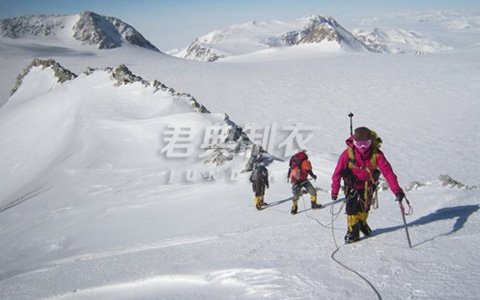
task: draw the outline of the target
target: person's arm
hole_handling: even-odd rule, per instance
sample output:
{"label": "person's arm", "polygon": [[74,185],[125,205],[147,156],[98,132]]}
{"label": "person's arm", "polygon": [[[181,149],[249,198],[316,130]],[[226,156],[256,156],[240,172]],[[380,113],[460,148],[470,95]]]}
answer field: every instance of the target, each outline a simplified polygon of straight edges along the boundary
{"label": "person's arm", "polygon": [[379,152],[378,155],[377,160],[377,164],[380,171],[386,180],[391,190],[396,196],[400,194],[403,194],[403,191],[398,182],[398,181],[397,177],[392,168],[390,164],[383,153],[384,152]]}
{"label": "person's arm", "polygon": [[333,174],[332,177],[331,191],[331,195],[332,199],[337,199],[340,188],[340,187],[342,176],[343,171],[347,168],[348,168],[348,162],[349,160],[347,151],[345,150],[340,156]]}

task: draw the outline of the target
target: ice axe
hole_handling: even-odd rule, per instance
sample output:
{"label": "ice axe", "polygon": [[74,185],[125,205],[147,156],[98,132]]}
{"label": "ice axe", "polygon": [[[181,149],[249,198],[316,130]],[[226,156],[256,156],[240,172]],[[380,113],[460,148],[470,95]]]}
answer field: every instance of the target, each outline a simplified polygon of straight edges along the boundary
{"label": "ice axe", "polygon": [[404,198],[408,206],[408,211],[406,212],[401,198],[399,199],[397,198],[396,200],[399,204],[400,209],[404,225],[408,242],[410,248],[413,248],[410,237],[406,220],[406,215],[410,215],[413,213],[413,209],[409,201],[405,196]]}

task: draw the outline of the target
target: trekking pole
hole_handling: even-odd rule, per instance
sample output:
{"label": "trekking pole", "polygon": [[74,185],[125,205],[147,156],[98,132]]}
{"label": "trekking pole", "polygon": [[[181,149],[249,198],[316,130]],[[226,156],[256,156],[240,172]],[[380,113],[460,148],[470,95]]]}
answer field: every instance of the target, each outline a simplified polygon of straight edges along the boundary
{"label": "trekking pole", "polygon": [[350,134],[352,137],[353,133],[353,124],[352,119],[354,115],[351,111],[348,115],[348,116],[350,119]]}
{"label": "trekking pole", "polygon": [[411,215],[413,212],[413,210],[408,199],[405,196],[405,199],[409,208],[409,212],[405,212],[405,208],[403,205],[402,200],[400,200],[398,201],[401,212],[402,217],[405,229],[408,242],[410,248],[413,248],[410,237],[406,220],[406,215]]}

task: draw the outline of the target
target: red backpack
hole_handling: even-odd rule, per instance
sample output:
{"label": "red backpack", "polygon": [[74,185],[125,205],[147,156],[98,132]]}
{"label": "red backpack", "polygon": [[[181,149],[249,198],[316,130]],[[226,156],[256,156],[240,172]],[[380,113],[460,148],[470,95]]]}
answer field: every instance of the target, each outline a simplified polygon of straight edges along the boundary
{"label": "red backpack", "polygon": [[300,152],[291,157],[289,165],[290,167],[290,169],[292,169],[296,167],[301,167],[303,161],[308,160],[308,157],[306,153],[302,151]]}
{"label": "red backpack", "polygon": [[[308,160],[308,158],[307,154],[303,151],[301,151],[291,157],[289,164],[289,169],[288,173],[287,178],[293,182],[291,183],[297,183],[293,181],[297,181],[302,167],[303,162]],[[294,171],[295,175],[292,179],[291,177],[292,171]],[[297,180],[294,179],[297,178]]]}

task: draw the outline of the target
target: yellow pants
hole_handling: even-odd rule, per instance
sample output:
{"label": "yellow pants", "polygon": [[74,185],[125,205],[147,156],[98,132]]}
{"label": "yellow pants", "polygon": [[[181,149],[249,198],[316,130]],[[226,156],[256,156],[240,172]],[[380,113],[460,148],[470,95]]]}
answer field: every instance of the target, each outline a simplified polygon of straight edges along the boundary
{"label": "yellow pants", "polygon": [[351,232],[353,231],[354,225],[355,227],[357,223],[360,222],[364,225],[367,225],[368,212],[358,212],[357,214],[353,215],[347,215],[347,221],[348,231]]}

